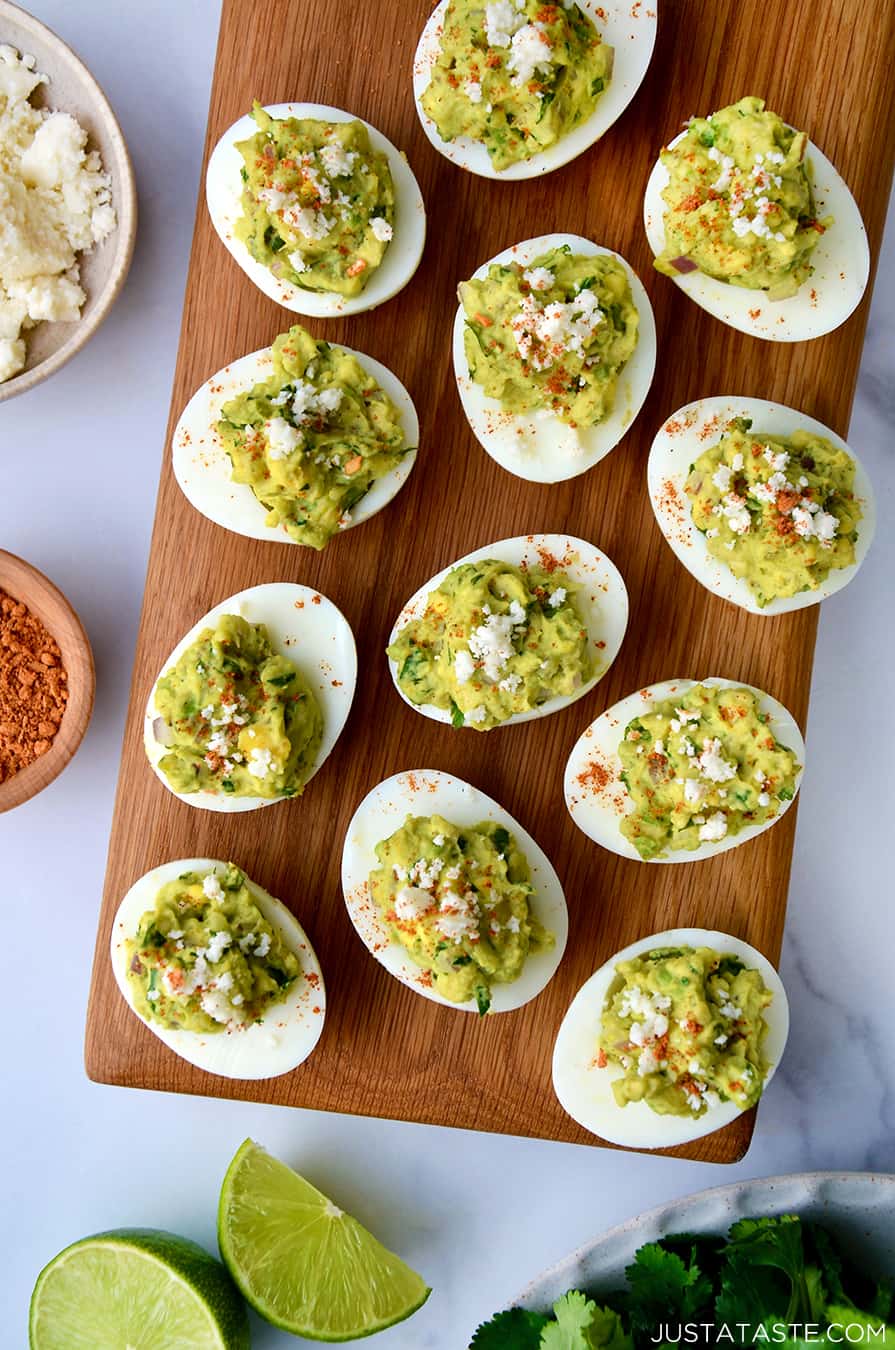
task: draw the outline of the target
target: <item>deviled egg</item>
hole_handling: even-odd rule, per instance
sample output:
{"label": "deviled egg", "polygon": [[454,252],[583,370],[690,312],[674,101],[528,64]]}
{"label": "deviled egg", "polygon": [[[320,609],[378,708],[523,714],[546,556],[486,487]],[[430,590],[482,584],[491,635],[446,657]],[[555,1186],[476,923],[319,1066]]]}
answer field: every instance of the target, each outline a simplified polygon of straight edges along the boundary
{"label": "deviled egg", "polygon": [[405,605],[392,631],[387,651],[392,678],[403,701],[433,720],[480,731],[541,717],[560,710],[588,693],[607,672],[619,650],[627,626],[628,600],[624,583],[614,564],[591,543],[562,534],[533,534],[500,541],[478,548],[430,579]]}
{"label": "deviled egg", "polygon": [[461,402],[475,437],[490,456],[506,470],[531,482],[556,482],[579,475],[600,461],[621,439],[641,409],[652,382],[656,358],[656,335],[651,305],[640,280],[622,257],[578,235],[553,234],[527,240],[503,251],[484,264],[459,289],[460,303],[453,330],[454,370]]}
{"label": "deviled egg", "polygon": [[876,522],[872,488],[863,466],[845,441],[825,425],[794,409],[753,398],[719,396],[695,401],[674,413],[656,434],[648,462],[648,490],[658,525],[677,557],[706,589],[755,614],[776,615],[814,604],[841,589],[853,578],[871,543]]}
{"label": "deviled egg", "polygon": [[666,274],[699,305],[721,321],[754,337],[787,342],[811,339],[832,331],[847,319],[862,298],[869,276],[869,251],[865,228],[853,197],[836,169],[805,134],[788,126],[758,98],[748,97],[705,118],[695,118],[663,151],[648,180],[644,204],[645,228],[659,270]]}
{"label": "deviled egg", "polygon": [[179,485],[193,506],[212,521],[243,536],[322,548],[338,533],[365,522],[389,503],[407,480],[416,458],[419,429],[415,408],[405,388],[391,371],[370,357],[314,338],[297,324],[266,348],[242,357],[216,373],[195,393],[182,414],[173,435],[173,467]]}
{"label": "deviled egg", "polygon": [[114,975],[122,995],[135,1014],[168,1047],[194,1066],[227,1078],[256,1079],[276,1076],[297,1067],[312,1053],[322,1031],[325,1012],[325,991],[320,966],[305,932],[289,910],[234,865],[211,859],[180,859],[160,865],[138,879],[121,902],[111,928],[111,957]]}
{"label": "deviled egg", "polygon": [[656,7],[612,1],[598,5],[592,0],[544,6],[539,0],[441,0],[425,25],[413,62],[413,86],[417,111],[429,141],[444,156],[462,168],[486,178],[517,180],[535,177],[557,169],[584,152],[608,130],[629,104],[647,72],[656,37]]}
{"label": "deviled egg", "polygon": [[420,261],[425,241],[425,208],[418,184],[404,156],[374,128],[343,110],[311,103],[286,103],[262,107],[258,104],[224,133],[210,157],[206,179],[206,198],[212,223],[222,242],[251,280],[272,300],[297,313],[320,317],[333,317],[366,311],[388,300],[410,281]]}
{"label": "deviled egg", "polygon": [[792,804],[801,782],[805,753],[804,740],[792,715],[770,695],[743,683],[712,677],[700,681],[670,680],[642,689],[616,703],[593,722],[575,744],[564,771],[565,802],[576,825],[596,843],[623,857],[646,862],[681,863],[708,858],[747,841],[771,827]]}
{"label": "deviled egg", "polygon": [[568,919],[563,890],[551,863],[528,833],[499,804],[464,781],[437,770],[414,770],[397,774],[374,787],[356,810],[346,835],[342,863],[342,882],[349,916],[364,945],[389,972],[414,991],[437,1003],[481,1014],[517,1009],[543,991],[559,964],[567,941]]}
{"label": "deviled egg", "polygon": [[224,812],[249,810],[300,794],[333,749],[348,716],[356,684],[357,662],[353,633],[340,611],[325,597],[310,588],[288,583],[268,583],[245,590],[216,605],[189,630],[162,666],[148,700],[144,723],[144,745],[151,767],[165,786],[188,805]]}
{"label": "deviled egg", "polygon": [[561,1024],[553,1054],[553,1087],[564,1110],[585,1128],[609,1142],[631,1148],[649,1149],[680,1146],[718,1130],[756,1104],[780,1063],[788,1035],[789,1019],[787,998],[778,973],[762,954],[741,939],[720,932],[684,927],[655,934],[632,943],[597,970],[578,991]]}

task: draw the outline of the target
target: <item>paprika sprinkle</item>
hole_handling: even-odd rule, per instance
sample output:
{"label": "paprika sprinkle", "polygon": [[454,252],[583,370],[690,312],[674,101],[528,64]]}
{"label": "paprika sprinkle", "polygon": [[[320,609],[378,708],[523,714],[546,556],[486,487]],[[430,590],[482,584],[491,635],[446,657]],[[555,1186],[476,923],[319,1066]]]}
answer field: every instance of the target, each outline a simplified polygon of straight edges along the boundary
{"label": "paprika sprinkle", "polygon": [[22,603],[0,588],[0,783],[6,781],[49,749],[64,715],[68,697],[67,677],[57,643],[37,617]]}

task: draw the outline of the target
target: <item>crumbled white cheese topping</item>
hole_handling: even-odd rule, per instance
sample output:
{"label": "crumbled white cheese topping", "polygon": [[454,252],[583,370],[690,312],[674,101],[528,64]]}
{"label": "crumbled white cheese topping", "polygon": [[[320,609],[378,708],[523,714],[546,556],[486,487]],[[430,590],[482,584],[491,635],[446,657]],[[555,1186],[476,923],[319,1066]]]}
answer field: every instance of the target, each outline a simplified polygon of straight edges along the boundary
{"label": "crumbled white cheese topping", "polygon": [[716,842],[725,837],[728,830],[727,820],[724,814],[719,811],[710,816],[699,829],[698,836],[701,841]]}
{"label": "crumbled white cheese topping", "polygon": [[396,916],[401,922],[413,922],[435,903],[433,897],[429,891],[416,886],[404,886],[395,895],[394,908]]}

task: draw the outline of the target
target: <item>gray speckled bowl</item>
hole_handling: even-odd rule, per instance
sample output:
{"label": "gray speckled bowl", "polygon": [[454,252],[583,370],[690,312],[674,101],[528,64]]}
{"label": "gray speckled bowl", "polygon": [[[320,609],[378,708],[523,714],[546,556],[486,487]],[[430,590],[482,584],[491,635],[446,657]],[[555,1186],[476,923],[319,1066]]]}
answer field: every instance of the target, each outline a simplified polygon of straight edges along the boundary
{"label": "gray speckled bowl", "polygon": [[31,388],[55,372],[84,346],[105,318],[124,283],[134,248],[137,207],[133,170],[122,132],[102,89],[73,51],[45,26],[9,0],[0,0],[0,42],[34,57],[38,68],[51,82],[38,88],[33,96],[36,104],[70,112],[89,133],[88,148],[99,149],[105,170],[111,175],[113,204],[117,214],[117,227],[102,244],[80,257],[81,283],[87,296],[79,321],[40,324],[25,334],[27,349],[26,366],[22,371],[0,385],[0,402]]}
{"label": "gray speckled bowl", "polygon": [[679,1232],[723,1234],[740,1218],[793,1213],[822,1223],[842,1238],[851,1256],[878,1277],[895,1271],[895,1175],[876,1173],[811,1172],[733,1183],[670,1202],[615,1227],[574,1252],[536,1278],[513,1301],[530,1310],[549,1311],[554,1301],[571,1288],[593,1293],[606,1292],[624,1285],[624,1273],[639,1246]]}

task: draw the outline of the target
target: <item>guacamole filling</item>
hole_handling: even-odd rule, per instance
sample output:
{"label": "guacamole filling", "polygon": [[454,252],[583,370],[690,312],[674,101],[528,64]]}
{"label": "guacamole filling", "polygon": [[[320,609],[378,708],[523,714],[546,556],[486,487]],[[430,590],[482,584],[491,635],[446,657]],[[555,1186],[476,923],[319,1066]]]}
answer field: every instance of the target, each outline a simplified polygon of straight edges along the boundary
{"label": "guacamole filling", "polygon": [[496,560],[481,560],[457,565],[428,596],[424,613],[402,627],[386,653],[398,666],[398,685],[407,698],[416,705],[430,705],[450,712],[453,725],[488,730],[515,714],[532,710],[554,697],[572,695],[592,674],[587,631],[576,604],[574,583],[565,575],[532,565],[524,570]]}
{"label": "guacamole filling", "polygon": [[808,134],[788,128],[777,114],[766,110],[763,99],[748,97],[705,118],[692,118],[683,139],[660,155],[670,180],[661,194],[667,208],[664,217],[665,247],[654,263],[658,270],[673,277],[696,269],[715,279],[742,287],[767,291],[771,300],[790,298],[812,274],[811,254],[832,220],[817,220],[810,162],[805,158]]}
{"label": "guacamole filling", "polygon": [[322,739],[323,721],[320,707],[303,673],[287,657],[273,652],[265,625],[249,623],[239,615],[224,615],[201,633],[157,683],[153,700],[158,716],[153,725],[155,737],[168,748],[158,764],[174,791],[181,794],[206,791],[241,797],[279,798],[299,795],[314,766]]}
{"label": "guacamole filling", "polygon": [[792,752],[776,741],[756,695],[744,688],[719,688],[696,685],[679,697],[663,700],[628,724],[618,750],[624,782],[633,810],[622,819],[620,829],[645,861],[665,855],[668,850],[692,850],[704,843],[717,843],[749,826],[761,824],[777,817],[781,803],[794,797],[798,765]]}
{"label": "guacamole filling", "polygon": [[853,566],[862,511],[854,494],[855,464],[850,456],[824,438],[799,430],[785,438],[750,432],[750,420],[736,418],[717,444],[707,449],[691,467],[685,486],[695,527],[703,533],[709,552],[748,584],[761,608],[775,599],[818,589],[833,570]]}
{"label": "guacamole filling", "polygon": [[613,54],[581,7],[569,1],[545,4],[540,0],[450,0],[444,16],[439,54],[420,104],[446,142],[463,135],[485,146],[494,169],[501,170],[547,149],[591,116],[611,77]]}
{"label": "guacamole filling", "polygon": [[398,412],[392,400],[352,354],[314,338],[298,324],[276,339],[272,347],[273,369],[269,378],[224,404],[216,428],[231,462],[233,481],[248,485],[267,512],[266,523],[273,528],[281,525],[296,542],[320,550],[340,530],[350,527],[352,509],[364,498],[376,481],[397,467],[408,452]]}
{"label": "guacamole filling", "polygon": [[359,121],[331,123],[309,118],[274,119],[256,102],[252,114],[259,131],[235,147],[243,158],[241,212],[233,234],[246,245],[251,255],[281,280],[310,291],[335,293],[347,297],[359,295],[382,262],[394,232],[395,204],[394,186],[386,155],[372,148],[367,128]]}
{"label": "guacamole filling", "polygon": [[637,346],[639,318],[624,267],[613,257],[576,255],[564,244],[535,259],[527,268],[515,262],[490,264],[486,277],[461,283],[458,291],[465,315],[464,348],[471,377],[507,411],[515,414],[544,409],[569,425],[586,428],[600,422],[613,410],[618,377]]}
{"label": "guacamole filling", "polygon": [[603,1007],[596,1063],[599,1068],[620,1068],[624,1072],[611,1083],[618,1106],[641,1101],[658,1114],[698,1117],[728,1101],[745,1110],[760,1098],[768,1066],[761,1051],[767,1028],[762,1013],[773,1000],[758,971],[745,966],[738,957],[711,949],[686,947],[651,951],[618,963]]}
{"label": "guacamole filling", "polygon": [[407,818],[402,827],[375,847],[380,866],[370,874],[370,891],[394,939],[402,945],[435,991],[452,1002],[463,1003],[475,999],[482,1016],[491,1006],[491,985],[516,981],[530,952],[551,948],[554,940],[531,914],[532,889],[528,862],[507,829],[489,820],[472,827],[458,827],[439,815]]}
{"label": "guacamole filling", "polygon": [[204,1034],[245,1027],[261,1020],[271,1006],[283,1000],[302,974],[298,959],[260,912],[241,871],[230,863],[224,874],[187,872],[160,888],[153,908],[142,915],[136,935],[126,943],[128,980],[136,1009],[143,1018],[174,1030],[186,1030]]}

